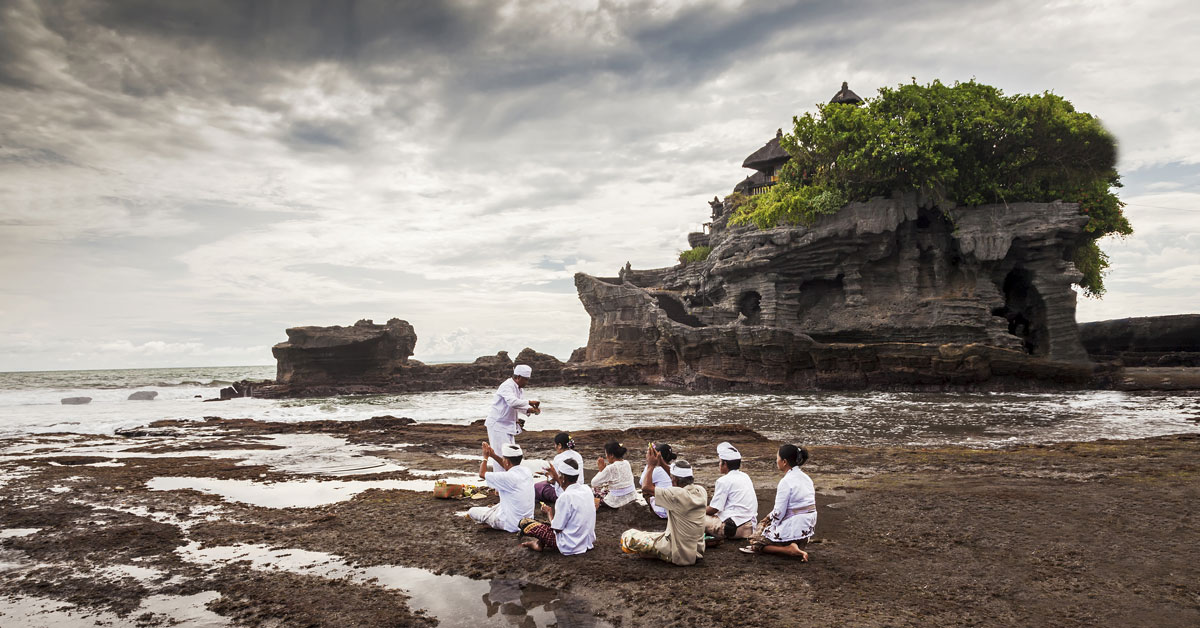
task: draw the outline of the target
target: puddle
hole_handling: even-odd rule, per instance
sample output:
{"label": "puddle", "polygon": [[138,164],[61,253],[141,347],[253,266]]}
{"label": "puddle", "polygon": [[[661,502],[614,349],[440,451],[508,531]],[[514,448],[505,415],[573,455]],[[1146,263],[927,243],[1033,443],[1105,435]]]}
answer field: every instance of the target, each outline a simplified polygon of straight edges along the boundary
{"label": "puddle", "polygon": [[58,466],[87,467],[124,467],[126,463],[120,462],[115,458],[108,461],[98,462],[94,463],[78,464],[65,465],[51,460],[48,464],[51,466]]}
{"label": "puddle", "polygon": [[[421,491],[432,492],[433,482],[427,479],[413,480],[343,481],[300,480],[268,483],[245,480],[231,480],[191,477],[156,477],[147,482],[148,489],[162,491],[190,489],[218,496],[228,501],[233,501],[266,508],[305,508],[326,505],[347,500],[364,491],[371,489]],[[448,483],[481,484],[478,476],[446,478]]]}
{"label": "puddle", "polygon": [[[252,440],[253,445],[272,447],[268,449],[208,449],[203,446],[216,441],[251,444],[246,439],[225,435],[191,434],[185,437],[151,437],[135,439],[88,439],[81,442],[66,440],[56,446],[44,443],[10,446],[2,451],[9,459],[18,460],[71,456],[91,456],[109,458],[109,461],[79,466],[121,466],[120,459],[198,457],[214,459],[237,459],[239,466],[266,466],[277,472],[337,476],[404,471],[404,467],[379,457],[363,454],[367,447],[348,443],[346,439],[322,434],[282,434],[257,437]],[[150,452],[143,448],[162,446],[168,451]],[[377,444],[368,449],[379,451]]]}
{"label": "puddle", "polygon": [[188,596],[154,595],[144,599],[140,607],[123,618],[113,613],[78,607],[64,602],[22,595],[15,595],[0,599],[0,625],[28,628],[92,628],[96,626],[130,626],[135,619],[147,614],[154,615],[155,622],[180,628],[215,628],[229,625],[226,619],[206,609],[205,605],[221,596],[218,592],[208,591]]}
{"label": "puddle", "polygon": [[42,529],[40,528],[13,528],[7,529],[0,530],[0,539],[28,536],[38,532]]}
{"label": "puddle", "polygon": [[202,547],[194,542],[175,551],[185,560],[206,565],[244,562],[251,568],[263,571],[281,570],[296,574],[335,579],[343,579],[362,584],[372,583],[386,588],[402,590],[410,596],[409,606],[413,610],[422,609],[439,620],[441,625],[548,627],[606,627],[610,625],[594,617],[582,600],[570,598],[553,589],[513,580],[475,580],[462,576],[438,575],[423,569],[389,565],[369,567],[353,566],[337,555],[298,549],[273,549],[263,545],[247,545]]}

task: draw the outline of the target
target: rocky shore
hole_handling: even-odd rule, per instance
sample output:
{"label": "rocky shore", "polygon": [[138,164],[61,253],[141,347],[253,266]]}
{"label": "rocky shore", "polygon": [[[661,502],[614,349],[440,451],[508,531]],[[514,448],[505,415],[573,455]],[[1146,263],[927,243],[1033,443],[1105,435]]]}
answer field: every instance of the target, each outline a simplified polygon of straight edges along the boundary
{"label": "rocky shore", "polygon": [[[385,417],[361,422],[267,423],[239,420],[155,424],[140,439],[49,434],[6,441],[0,459],[0,573],[8,600],[0,615],[7,626],[15,614],[60,606],[137,625],[169,625],[178,614],[154,611],[149,599],[207,600],[200,610],[243,625],[429,626],[438,621],[410,578],[395,582],[379,575],[399,567],[487,581],[484,597],[450,601],[465,614],[453,621],[444,609],[441,625],[528,625],[542,615],[575,625],[657,626],[793,625],[797,622],[861,626],[979,625],[1088,626],[1113,623],[1141,626],[1193,626],[1200,622],[1200,599],[1193,584],[1200,578],[1200,532],[1194,505],[1200,494],[1200,437],[1193,435],[982,450],[954,447],[814,447],[807,470],[816,483],[820,518],[810,564],[743,555],[729,545],[710,550],[699,566],[682,568],[622,555],[615,540],[625,527],[658,528],[662,522],[638,507],[600,513],[597,548],[581,557],[531,554],[518,546],[516,536],[478,529],[455,514],[478,502],[434,500],[427,491],[375,488],[323,505],[287,508],[253,505],[250,495],[305,480],[308,497],[341,484],[414,480],[431,486],[431,472],[473,474],[482,428],[429,424]],[[716,476],[715,442],[728,439],[741,449],[764,511],[770,508],[778,475],[772,464],[776,443],[738,425],[581,432],[573,435],[590,466],[603,441],[616,437],[635,451],[648,440],[671,442],[699,468],[698,481],[710,487]],[[330,466],[287,467],[321,441],[334,456],[350,451],[381,464],[334,476]],[[163,490],[165,479],[225,483],[248,491],[233,497],[205,488]],[[531,457],[549,459],[550,431],[520,436]],[[213,559],[225,548],[241,548],[241,553]]]}

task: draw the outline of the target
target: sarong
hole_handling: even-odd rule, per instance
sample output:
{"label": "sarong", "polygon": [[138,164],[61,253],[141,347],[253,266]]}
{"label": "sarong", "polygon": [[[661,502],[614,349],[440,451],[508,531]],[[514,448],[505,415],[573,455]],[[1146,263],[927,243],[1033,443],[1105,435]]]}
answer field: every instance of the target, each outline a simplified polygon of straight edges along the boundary
{"label": "sarong", "polygon": [[710,515],[706,515],[705,520],[705,533],[718,539],[735,539],[748,538],[752,537],[755,523],[754,520],[750,520],[740,526],[734,525],[732,518],[722,521],[715,516]]}
{"label": "sarong", "polygon": [[809,538],[777,541],[767,538],[772,526],[770,521],[760,529],[756,533],[749,537],[750,544],[755,550],[762,551],[763,548],[769,545],[776,546],[787,546],[795,543],[799,549],[803,549],[809,544]]}
{"label": "sarong", "polygon": [[529,518],[523,518],[519,524],[521,536],[528,536],[536,539],[541,542],[543,549],[556,549],[557,545],[556,536],[554,531],[548,524]]}
{"label": "sarong", "polygon": [[543,503],[554,505],[557,499],[557,492],[553,483],[549,482],[537,482],[534,487],[535,499]]}
{"label": "sarong", "polygon": [[657,549],[657,541],[666,533],[662,532],[647,532],[634,529],[629,529],[622,534],[620,540],[622,552],[653,557],[670,562],[670,557]]}

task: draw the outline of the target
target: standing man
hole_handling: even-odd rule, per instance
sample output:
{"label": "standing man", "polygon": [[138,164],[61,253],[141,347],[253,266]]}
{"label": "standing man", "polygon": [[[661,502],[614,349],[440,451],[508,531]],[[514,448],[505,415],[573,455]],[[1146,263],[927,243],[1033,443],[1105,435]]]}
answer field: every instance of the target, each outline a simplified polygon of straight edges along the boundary
{"label": "standing man", "polygon": [[515,436],[521,432],[524,420],[518,418],[518,413],[522,412],[527,416],[531,414],[540,414],[540,403],[536,400],[527,400],[523,398],[523,389],[531,377],[531,367],[527,365],[516,365],[512,376],[500,385],[496,391],[485,422],[490,446],[494,451],[501,451],[504,444],[515,443]]}
{"label": "standing man", "polygon": [[728,442],[722,442],[717,447],[720,477],[716,480],[712,497],[706,512],[705,532],[719,540],[751,537],[756,520],[758,504],[753,482],[749,476],[740,470],[741,458],[740,452]]}

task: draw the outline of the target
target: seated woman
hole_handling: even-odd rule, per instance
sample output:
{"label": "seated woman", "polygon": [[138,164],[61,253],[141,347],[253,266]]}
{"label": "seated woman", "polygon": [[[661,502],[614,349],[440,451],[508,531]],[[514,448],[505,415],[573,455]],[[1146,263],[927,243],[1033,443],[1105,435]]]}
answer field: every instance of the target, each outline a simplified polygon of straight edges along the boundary
{"label": "seated woman", "polygon": [[637,493],[631,468],[629,462],[623,459],[628,450],[615,440],[604,444],[605,456],[596,459],[599,471],[592,479],[591,485],[597,509],[602,504],[612,508],[617,508],[637,500]]}
{"label": "seated woman", "polygon": [[[670,465],[678,457],[669,444],[663,443],[657,445],[651,444],[651,448],[658,452],[656,458],[657,464],[647,464],[641,478],[643,486],[648,483],[657,488],[668,488],[672,486],[672,481],[669,473]],[[653,492],[643,491],[648,497],[648,503],[655,514],[661,518],[667,518],[667,509],[657,504]]]}
{"label": "seated woman", "polygon": [[747,553],[769,553],[800,558],[805,563],[809,556],[803,549],[813,535],[817,518],[813,481],[800,468],[807,460],[809,455],[806,449],[787,444],[780,447],[777,456],[777,467],[786,473],[778,484],[775,505],[771,513],[762,519],[758,532],[751,539],[751,545],[738,549]]}
{"label": "seated woman", "polygon": [[[575,443],[568,433],[560,432],[554,436],[554,444],[556,455],[547,469],[547,475],[552,475],[555,463],[565,459],[570,459],[575,461],[579,470],[577,483],[583,484],[583,460],[581,455],[575,451]],[[535,494],[537,501],[547,504],[553,505],[563,491],[552,478],[535,484]]]}

